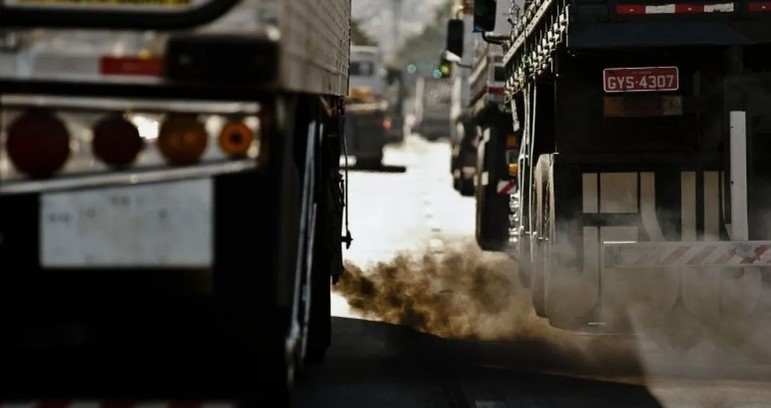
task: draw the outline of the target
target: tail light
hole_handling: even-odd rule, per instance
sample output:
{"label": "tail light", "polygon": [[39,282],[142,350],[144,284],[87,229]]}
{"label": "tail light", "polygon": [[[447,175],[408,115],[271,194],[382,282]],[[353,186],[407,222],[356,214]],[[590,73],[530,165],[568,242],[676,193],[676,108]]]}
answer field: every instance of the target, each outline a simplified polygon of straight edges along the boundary
{"label": "tail light", "polygon": [[107,117],[96,124],[93,130],[93,140],[92,142],[94,154],[101,161],[111,166],[118,167],[126,166],[132,164],[136,159],[143,147],[143,140],[136,126],[119,115]]}
{"label": "tail light", "polygon": [[223,152],[231,156],[246,156],[255,138],[253,131],[248,126],[241,122],[229,122],[223,126],[218,139],[220,147]]}
{"label": "tail light", "polygon": [[29,110],[14,120],[7,130],[6,148],[9,159],[18,170],[32,177],[39,178],[51,176],[62,168],[70,156],[69,134],[64,124],[51,112],[44,110]]}
{"label": "tail light", "polygon": [[506,145],[507,149],[514,149],[518,147],[518,139],[516,134],[508,134],[506,137]]}
{"label": "tail light", "polygon": [[489,87],[488,88],[488,92],[493,95],[501,95],[505,93],[505,88],[503,87],[495,87],[491,86]]}
{"label": "tail light", "polygon": [[771,12],[771,2],[750,2],[749,1],[748,6],[749,11],[754,12]]}
{"label": "tail light", "polygon": [[200,160],[208,144],[208,136],[204,125],[197,118],[196,114],[170,114],[161,125],[157,140],[157,146],[163,156],[169,164],[176,165],[181,165],[194,164]]}
{"label": "tail light", "polygon": [[383,121],[382,125],[385,130],[389,130],[391,128],[392,124],[392,122],[390,118],[385,118]]}

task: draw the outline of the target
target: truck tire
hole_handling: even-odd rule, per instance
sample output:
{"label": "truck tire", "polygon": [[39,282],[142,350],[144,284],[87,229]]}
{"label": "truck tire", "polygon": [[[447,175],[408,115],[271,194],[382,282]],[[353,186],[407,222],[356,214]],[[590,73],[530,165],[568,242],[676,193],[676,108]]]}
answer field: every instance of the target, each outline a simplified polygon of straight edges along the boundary
{"label": "truck tire", "polygon": [[382,167],[383,157],[382,151],[379,155],[359,157],[356,158],[356,167],[363,169],[373,169],[377,168]]}
{"label": "truck tire", "polygon": [[497,192],[497,180],[509,177],[502,173],[505,161],[505,156],[500,148],[501,144],[501,136],[496,128],[489,128],[489,137],[480,141],[477,153],[476,184],[476,240],[481,249],[487,251],[504,251],[508,245],[509,232],[508,228],[509,204],[509,199],[508,195],[502,195]]}
{"label": "truck tire", "polygon": [[475,194],[474,178],[466,179],[461,178],[459,182],[459,187],[458,189],[461,196],[466,197],[473,197]]}
{"label": "truck tire", "polygon": [[543,186],[543,195],[541,212],[544,218],[543,230],[548,240],[543,247],[540,262],[542,266],[544,287],[542,292],[545,299],[545,313],[551,326],[569,331],[581,331],[587,328],[593,317],[596,303],[599,299],[597,283],[582,279],[584,260],[582,253],[575,254],[559,248],[577,248],[575,242],[583,239],[582,228],[575,226],[574,220],[556,219],[553,168],[553,155],[544,154],[539,157],[539,169]]}
{"label": "truck tire", "polygon": [[[331,277],[342,272],[342,245],[340,241],[342,235],[343,198],[339,183],[339,168],[340,140],[331,132],[323,138],[319,151],[320,159],[317,195],[317,218],[311,289],[311,300],[307,344],[304,363],[308,365],[315,365],[322,362],[331,343]],[[331,124],[324,129],[333,129]],[[337,118],[331,118],[330,122],[334,122]]]}
{"label": "truck tire", "polygon": [[547,203],[548,198],[546,195],[547,190],[546,181],[548,177],[548,169],[540,164],[540,159],[539,164],[536,168],[535,187],[535,195],[534,200],[536,211],[536,238],[530,240],[531,260],[531,279],[532,283],[531,292],[533,306],[536,314],[540,317],[547,317],[545,285],[546,273],[546,259],[549,255],[547,252],[547,237],[544,230],[548,228],[542,224],[546,221],[543,213],[549,211]]}

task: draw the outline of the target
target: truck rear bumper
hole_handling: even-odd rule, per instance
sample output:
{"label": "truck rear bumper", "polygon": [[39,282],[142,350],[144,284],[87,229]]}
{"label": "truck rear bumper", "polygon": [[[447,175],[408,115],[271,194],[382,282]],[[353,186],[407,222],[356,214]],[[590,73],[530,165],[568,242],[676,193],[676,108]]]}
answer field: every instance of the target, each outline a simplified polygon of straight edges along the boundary
{"label": "truck rear bumper", "polygon": [[[150,264],[148,257],[141,266],[125,262],[88,264],[88,257],[70,258],[70,266],[46,267],[43,262],[43,252],[41,195],[37,194],[21,194],[0,197],[0,309],[0,326],[7,335],[0,337],[0,348],[36,345],[44,348],[79,346],[118,346],[130,349],[166,347],[246,347],[245,342],[260,337],[246,329],[263,320],[258,314],[271,315],[286,305],[286,298],[276,273],[277,249],[285,246],[275,241],[277,201],[258,196],[270,190],[260,188],[261,179],[257,171],[213,177],[213,210],[208,220],[211,239],[206,241],[211,254],[210,260],[196,265]],[[99,233],[123,242],[129,253],[143,241],[151,239],[142,228],[129,228],[119,231],[111,230],[115,223],[104,222]],[[158,242],[171,252],[179,242]],[[254,185],[254,193],[243,191],[243,185]],[[70,238],[73,246],[82,247],[76,238]],[[103,253],[95,252],[95,258],[104,260]],[[177,239],[185,241],[184,234],[179,234]],[[83,221],[75,213],[75,222]],[[87,246],[96,251],[98,246]]]}
{"label": "truck rear bumper", "polygon": [[448,119],[425,119],[418,123],[415,128],[416,132],[424,136],[432,138],[449,137],[451,130],[451,123],[448,115]]}
{"label": "truck rear bumper", "polygon": [[383,147],[387,144],[386,135],[386,131],[383,125],[384,113],[380,111],[370,112],[358,112],[347,112],[346,123],[346,142],[347,154],[358,159],[367,158],[381,158],[383,154]]}

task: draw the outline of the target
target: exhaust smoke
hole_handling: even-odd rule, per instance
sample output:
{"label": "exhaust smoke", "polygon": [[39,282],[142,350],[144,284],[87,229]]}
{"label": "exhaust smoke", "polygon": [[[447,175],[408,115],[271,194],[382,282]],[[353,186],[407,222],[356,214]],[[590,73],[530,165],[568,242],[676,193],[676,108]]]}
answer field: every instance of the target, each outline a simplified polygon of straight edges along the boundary
{"label": "exhaust smoke", "polygon": [[615,336],[597,336],[570,332],[551,327],[547,320],[536,315],[533,308],[530,291],[519,284],[516,262],[504,254],[481,251],[475,243],[463,241],[445,245],[444,253],[436,254],[429,250],[418,253],[399,253],[392,261],[375,263],[365,268],[347,262],[345,273],[333,289],[346,299],[353,312],[363,318],[404,326],[451,341],[460,341],[455,358],[473,358],[477,364],[522,370],[599,378],[638,376],[641,370],[635,343]]}
{"label": "exhaust smoke", "polygon": [[443,337],[491,340],[520,338],[534,335],[537,331],[547,329],[547,325],[531,311],[529,293],[513,282],[517,279],[515,262],[503,254],[486,253],[469,243],[459,243],[445,248],[445,253],[398,254],[391,262],[379,262],[366,269],[347,262],[346,272],[334,289],[346,298],[353,311],[365,317],[410,327],[416,330]]}
{"label": "exhaust smoke", "polygon": [[[461,241],[447,244],[443,253],[437,254],[430,251],[397,254],[391,261],[375,263],[364,267],[346,261],[346,271],[333,289],[346,299],[353,312],[364,318],[409,327],[418,331],[448,339],[482,341],[494,348],[489,359],[496,364],[523,369],[639,383],[648,378],[676,377],[681,378],[747,378],[739,360],[766,360],[768,324],[750,325],[743,319],[730,320],[719,329],[679,307],[659,314],[662,309],[641,307],[639,293],[656,293],[663,281],[659,279],[634,279],[611,298],[605,298],[608,306],[618,307],[618,313],[625,315],[631,331],[606,334],[572,332],[551,327],[548,320],[535,315],[530,291],[519,284],[517,264],[506,255],[481,251],[474,242]],[[752,379],[767,379],[766,372],[749,374]],[[637,292],[637,296],[627,293],[625,289]],[[623,299],[627,302],[613,304]]]}

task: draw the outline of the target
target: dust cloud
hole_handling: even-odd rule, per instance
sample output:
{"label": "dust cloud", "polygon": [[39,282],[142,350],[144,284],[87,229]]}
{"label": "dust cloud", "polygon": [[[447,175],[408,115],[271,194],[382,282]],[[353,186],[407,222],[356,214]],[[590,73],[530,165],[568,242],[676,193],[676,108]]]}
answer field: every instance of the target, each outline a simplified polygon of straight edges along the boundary
{"label": "dust cloud", "polygon": [[[446,339],[475,340],[504,345],[493,352],[495,361],[509,360],[521,368],[523,364],[538,371],[611,379],[631,378],[636,382],[655,377],[722,378],[744,378],[767,379],[770,373],[747,373],[739,367],[746,362],[770,361],[769,324],[740,318],[722,319],[722,324],[714,324],[707,314],[699,316],[679,305],[675,299],[685,282],[678,279],[665,283],[660,270],[646,274],[636,270],[638,280],[619,275],[605,283],[617,293],[613,297],[604,298],[605,306],[617,308],[615,315],[622,314],[629,325],[622,331],[606,333],[565,331],[551,327],[548,320],[535,315],[530,290],[522,287],[518,279],[516,262],[504,254],[481,251],[474,242],[461,241],[447,244],[442,254],[428,250],[397,254],[391,261],[362,265],[346,262],[346,271],[333,290],[345,298],[354,313],[364,318],[403,326]],[[714,278],[704,282],[697,280],[689,284],[699,287],[716,284]],[[660,307],[641,307],[646,303],[658,303]]]}
{"label": "dust cloud", "polygon": [[391,261],[374,263],[363,267],[347,262],[345,273],[333,289],[346,299],[353,312],[363,318],[404,326],[451,341],[459,341],[474,345],[473,358],[484,360],[475,363],[536,371],[597,378],[640,376],[640,366],[635,343],[610,336],[597,336],[561,330],[550,326],[548,320],[535,314],[529,290],[519,284],[516,262],[504,254],[481,251],[475,243],[462,241],[448,244],[442,253],[435,253],[430,250],[397,254]]}
{"label": "dust cloud", "polygon": [[493,340],[534,337],[541,335],[548,326],[532,312],[528,293],[513,281],[517,279],[515,263],[504,254],[487,253],[470,244],[458,243],[439,254],[428,251],[421,253],[401,253],[389,262],[380,262],[365,268],[347,262],[345,274],[334,289],[346,298],[353,311],[364,317],[401,325],[442,337]]}

